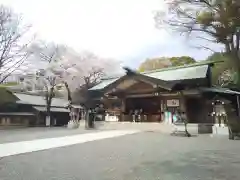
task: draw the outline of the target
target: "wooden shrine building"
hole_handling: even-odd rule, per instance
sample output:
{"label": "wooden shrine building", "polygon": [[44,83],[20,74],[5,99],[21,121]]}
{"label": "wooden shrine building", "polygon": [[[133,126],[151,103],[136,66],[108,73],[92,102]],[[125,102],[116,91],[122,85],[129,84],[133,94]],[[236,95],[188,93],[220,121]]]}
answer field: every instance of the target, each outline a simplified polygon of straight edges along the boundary
{"label": "wooden shrine building", "polygon": [[[136,113],[138,116],[138,121],[145,122],[160,122],[173,123],[175,114],[181,114],[181,116],[187,119],[189,123],[214,123],[214,119],[211,115],[213,110],[212,103],[214,96],[208,96],[212,94],[229,94],[229,90],[228,92],[222,89],[222,91],[214,92],[211,81],[211,70],[214,63],[197,63],[191,65],[167,68],[158,70],[139,73],[126,68],[126,74],[120,77],[114,77],[102,79],[102,81],[97,85],[90,89],[90,93],[95,94],[96,101],[101,102],[109,113],[119,116],[119,121],[135,121]],[[237,92],[231,91],[230,96],[240,94]]]}

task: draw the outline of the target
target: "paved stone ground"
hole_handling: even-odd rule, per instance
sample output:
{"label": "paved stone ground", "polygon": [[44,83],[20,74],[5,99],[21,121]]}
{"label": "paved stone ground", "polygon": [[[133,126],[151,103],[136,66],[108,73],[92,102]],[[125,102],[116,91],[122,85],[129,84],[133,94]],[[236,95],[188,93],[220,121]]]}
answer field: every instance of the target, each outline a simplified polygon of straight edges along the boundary
{"label": "paved stone ground", "polygon": [[79,144],[93,141],[100,140],[108,138],[118,137],[126,135],[134,134],[135,133],[139,133],[139,131],[133,130],[115,130],[111,131],[108,131],[96,132],[81,134],[67,136],[61,137],[47,138],[37,139],[29,141],[24,141],[8,143],[0,144],[0,158],[9,156],[14,155],[33,152],[50,149],[55,148],[64,147]]}
{"label": "paved stone ground", "polygon": [[169,134],[169,133],[173,132],[175,126],[163,123],[157,123],[153,122],[149,123],[141,122],[143,123],[124,122],[97,122],[96,125],[97,129],[102,130],[123,130],[132,129],[144,131],[151,131],[165,133]]}
{"label": "paved stone ground", "polygon": [[191,138],[183,137],[175,137],[166,135],[156,132],[145,132],[136,134],[86,143],[60,148],[24,154],[2,158],[0,161],[0,179],[3,180],[93,180],[185,180],[240,180],[240,145],[239,141],[229,141],[226,137],[212,138],[206,135]]}
{"label": "paved stone ground", "polygon": [[92,130],[86,130],[82,127],[77,129],[68,129],[65,127],[41,127],[31,128],[27,127],[29,128],[23,128],[5,129],[0,130],[0,144],[3,143],[13,142],[30,140],[48,138],[59,137],[71,135],[87,133],[100,131],[96,129]]}
{"label": "paved stone ground", "polygon": [[172,130],[171,127],[158,123],[132,123],[124,122],[126,123],[118,122],[96,122],[95,124],[96,128],[91,130],[86,130],[84,121],[82,121],[79,128],[77,129],[69,129],[65,127],[53,127],[49,128],[49,127],[23,128],[14,128],[0,129],[0,144],[3,143],[13,142],[20,141],[32,140],[36,139],[49,138],[65,136],[78,134],[96,132],[100,131],[113,130],[130,130],[151,131],[156,131],[160,132],[167,133],[169,134]]}

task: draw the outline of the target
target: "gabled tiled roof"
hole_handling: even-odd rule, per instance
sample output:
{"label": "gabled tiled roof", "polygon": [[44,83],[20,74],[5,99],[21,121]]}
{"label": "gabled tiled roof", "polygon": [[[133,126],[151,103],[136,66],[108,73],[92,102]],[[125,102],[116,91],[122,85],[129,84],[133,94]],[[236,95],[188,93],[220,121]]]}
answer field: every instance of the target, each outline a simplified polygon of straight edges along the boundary
{"label": "gabled tiled roof", "polygon": [[[206,78],[208,69],[210,63],[209,62],[205,62],[203,63],[197,63],[189,65],[174,67],[166,68],[150,71],[144,72],[140,74],[144,74],[143,75],[162,80],[167,81],[186,80],[191,79]],[[90,89],[91,90],[100,90],[106,87],[117,80],[123,76],[118,76],[120,77],[115,77],[105,78],[97,85]]]}
{"label": "gabled tiled roof", "polygon": [[183,80],[192,79],[205,78],[207,74],[208,66],[209,65],[203,65],[201,66],[196,66],[180,68],[172,69],[165,70],[152,72],[144,73],[144,75],[158,79],[164,80],[167,81]]}
{"label": "gabled tiled roof", "polygon": [[[70,112],[69,109],[62,107],[51,107],[51,112],[64,112],[69,113]],[[37,110],[42,112],[46,112],[47,110],[45,106],[33,106],[33,108]]]}
{"label": "gabled tiled roof", "polygon": [[[22,104],[27,104],[41,106],[46,106],[46,101],[44,96],[31,95],[27,94],[17,93],[13,93],[19,100],[18,99],[17,103]],[[57,98],[53,98],[51,106],[54,107],[66,107],[68,105],[68,101],[64,99]]]}
{"label": "gabled tiled roof", "polygon": [[95,86],[89,89],[92,90],[100,90],[104,88],[114,82],[120,78],[120,77],[116,78],[104,79],[102,79],[100,83]]}
{"label": "gabled tiled roof", "polygon": [[238,91],[234,91],[228,88],[216,87],[211,87],[209,88],[198,88],[203,92],[210,92],[222,94],[227,94],[236,95],[240,95],[240,92]]}

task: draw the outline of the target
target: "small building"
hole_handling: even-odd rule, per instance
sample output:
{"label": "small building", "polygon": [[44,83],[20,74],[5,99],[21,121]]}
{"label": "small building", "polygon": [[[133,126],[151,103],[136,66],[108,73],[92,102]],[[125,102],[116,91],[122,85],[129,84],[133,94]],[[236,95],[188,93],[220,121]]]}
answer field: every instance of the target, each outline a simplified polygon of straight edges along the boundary
{"label": "small building", "polygon": [[118,77],[112,77],[103,79],[100,83],[89,90],[96,102],[101,102],[107,111],[118,116],[118,121],[161,122],[171,124],[177,122],[176,114],[180,114],[184,118],[190,123],[201,124],[215,124],[216,117],[212,116],[213,110],[213,101],[216,96],[219,96],[224,99],[229,99],[229,95],[231,96],[230,101],[236,104],[236,98],[240,93],[236,91],[230,91],[226,89],[213,87],[211,80],[211,70],[214,63],[198,63],[184,66],[174,67],[140,73],[127,69],[125,75]]}
{"label": "small building", "polygon": [[[0,125],[3,126],[15,125],[26,126],[46,126],[45,118],[46,120],[46,101],[44,96],[33,95],[22,93],[14,93],[10,91],[5,89],[5,91],[1,90],[1,96],[7,96],[7,98],[1,98],[0,109]],[[68,101],[60,98],[53,98],[50,111],[51,111],[51,125],[55,126],[59,126],[66,125],[70,118],[69,116]]]}

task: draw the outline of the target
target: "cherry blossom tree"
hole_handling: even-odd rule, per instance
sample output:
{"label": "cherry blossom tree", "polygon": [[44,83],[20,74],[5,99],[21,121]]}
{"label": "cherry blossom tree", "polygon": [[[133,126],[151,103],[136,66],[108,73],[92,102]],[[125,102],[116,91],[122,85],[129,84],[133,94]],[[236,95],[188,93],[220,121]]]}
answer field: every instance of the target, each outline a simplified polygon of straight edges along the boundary
{"label": "cherry blossom tree", "polygon": [[121,68],[120,62],[112,59],[102,58],[89,51],[84,51],[79,53],[69,48],[64,54],[61,60],[57,62],[52,64],[52,71],[56,72],[56,73],[60,74],[67,91],[67,96],[69,101],[72,102],[72,97],[71,92],[78,91],[86,91],[100,81],[101,78],[106,75],[118,74],[123,72]]}
{"label": "cherry blossom tree", "polygon": [[101,58],[93,53],[88,51],[77,52],[71,48],[62,45],[58,45],[51,43],[46,43],[42,44],[42,42],[32,46],[33,55],[30,57],[35,59],[37,62],[41,61],[45,62],[44,73],[38,72],[38,81],[41,80],[44,82],[44,87],[47,109],[50,115],[51,100],[59,89],[65,89],[66,94],[69,102],[69,106],[70,108],[73,101],[72,92],[80,91],[80,96],[85,97],[81,104],[87,107],[86,105],[89,101],[87,97],[88,93],[88,89],[100,81],[101,77],[105,75],[121,72],[121,67],[119,62],[115,60],[105,58]]}
{"label": "cherry blossom tree", "polygon": [[30,73],[30,78],[26,78],[27,77],[29,73],[25,75],[25,83],[33,85],[32,86],[32,90],[37,90],[38,88],[39,95],[43,93],[46,101],[46,123],[47,121],[51,123],[51,107],[52,101],[55,96],[55,93],[57,89],[57,85],[61,82],[61,76],[52,71],[50,67],[51,64],[60,61],[63,51],[64,53],[64,48],[63,46],[59,46],[53,43],[36,42],[29,47],[29,51],[31,51],[31,56],[29,56],[28,61],[30,60],[35,63],[39,64],[39,62],[44,62],[45,66],[38,69],[34,72]]}

